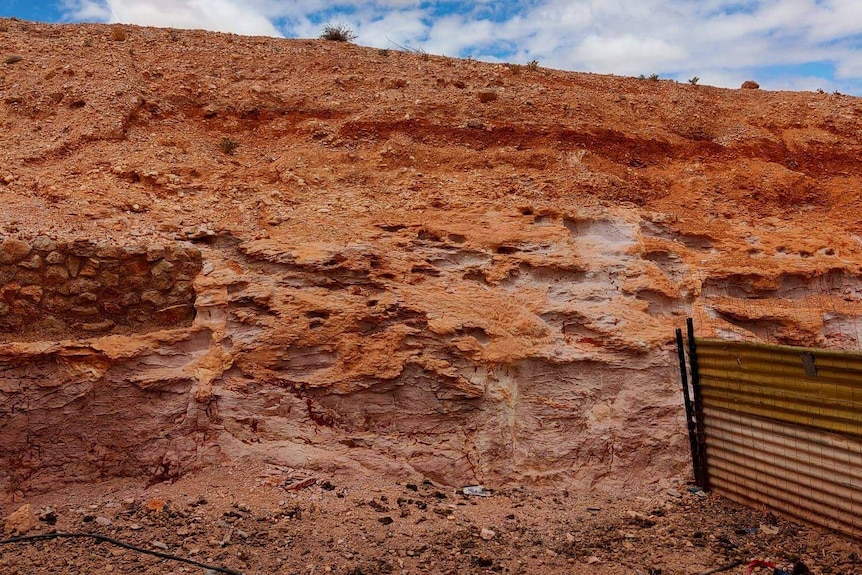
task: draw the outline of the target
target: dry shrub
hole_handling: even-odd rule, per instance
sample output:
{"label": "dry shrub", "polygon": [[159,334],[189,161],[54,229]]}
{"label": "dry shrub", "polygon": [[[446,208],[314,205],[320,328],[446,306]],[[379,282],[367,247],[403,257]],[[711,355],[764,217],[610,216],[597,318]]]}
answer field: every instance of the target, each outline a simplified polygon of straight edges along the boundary
{"label": "dry shrub", "polygon": [[125,41],[127,38],[127,33],[124,28],[117,26],[112,27],[110,36],[112,41]]}
{"label": "dry shrub", "polygon": [[341,24],[334,25],[330,24],[325,26],[320,36],[321,39],[339,42],[351,42],[357,38],[357,36],[348,26]]}

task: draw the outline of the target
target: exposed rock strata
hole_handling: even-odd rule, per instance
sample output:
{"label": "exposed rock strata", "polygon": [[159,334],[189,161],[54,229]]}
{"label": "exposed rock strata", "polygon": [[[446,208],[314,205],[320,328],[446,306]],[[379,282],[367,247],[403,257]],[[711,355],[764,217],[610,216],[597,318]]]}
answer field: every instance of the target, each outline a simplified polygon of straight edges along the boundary
{"label": "exposed rock strata", "polygon": [[[104,26],[40,26],[10,21],[0,36],[23,59],[0,73],[0,103],[8,136],[0,161],[0,491],[48,489],[59,481],[90,481],[121,475],[160,481],[232,458],[260,457],[288,466],[423,475],[451,484],[550,481],[586,486],[648,481],[686,470],[686,444],[671,338],[686,315],[693,314],[702,333],[840,347],[858,345],[862,266],[860,103],[847,96],[737,91],[414,56],[311,41],[285,41],[128,27],[126,42],[111,41]],[[224,136],[241,143],[230,157],[217,147]]]}

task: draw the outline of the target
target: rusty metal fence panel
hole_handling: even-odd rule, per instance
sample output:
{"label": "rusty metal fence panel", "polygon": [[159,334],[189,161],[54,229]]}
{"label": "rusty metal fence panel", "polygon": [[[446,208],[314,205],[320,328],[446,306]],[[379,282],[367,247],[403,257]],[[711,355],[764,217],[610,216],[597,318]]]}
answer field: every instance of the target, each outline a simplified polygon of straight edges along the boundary
{"label": "rusty metal fence panel", "polygon": [[862,536],[862,354],[858,353],[743,342],[724,341],[691,337],[689,343],[693,379],[697,379],[700,406],[697,418],[703,434],[703,462],[707,485],[729,499],[748,505],[767,507],[778,513],[831,528],[856,537]]}

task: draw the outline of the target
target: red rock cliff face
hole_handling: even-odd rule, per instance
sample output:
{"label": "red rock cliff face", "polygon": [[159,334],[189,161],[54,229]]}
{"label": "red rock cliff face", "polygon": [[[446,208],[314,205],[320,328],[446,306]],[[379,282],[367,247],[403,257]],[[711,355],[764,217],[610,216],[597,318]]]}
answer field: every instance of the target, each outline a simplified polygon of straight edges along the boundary
{"label": "red rock cliff face", "polygon": [[765,337],[796,343],[848,346],[858,326],[860,255],[860,101],[839,95],[735,91],[461,61],[312,41],[288,41],[127,27],[124,42],[101,26],[48,26],[3,20],[2,44],[23,58],[0,69],[0,106],[8,143],[0,151],[0,342],[0,490],[48,489],[59,481],[89,481],[121,475],[159,481],[227,459],[258,457],[297,467],[424,475],[449,484],[553,481],[583,486],[649,481],[685,470],[686,446],[671,342],[674,326],[693,313],[702,331],[730,337]]}

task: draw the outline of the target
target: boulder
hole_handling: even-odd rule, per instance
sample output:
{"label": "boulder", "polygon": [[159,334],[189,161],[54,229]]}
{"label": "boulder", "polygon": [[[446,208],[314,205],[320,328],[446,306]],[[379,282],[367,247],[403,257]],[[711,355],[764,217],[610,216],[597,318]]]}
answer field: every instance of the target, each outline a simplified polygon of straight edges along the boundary
{"label": "boulder", "polygon": [[37,523],[37,519],[32,509],[30,504],[25,504],[6,518],[4,529],[5,533],[12,536],[23,535],[33,529]]}

